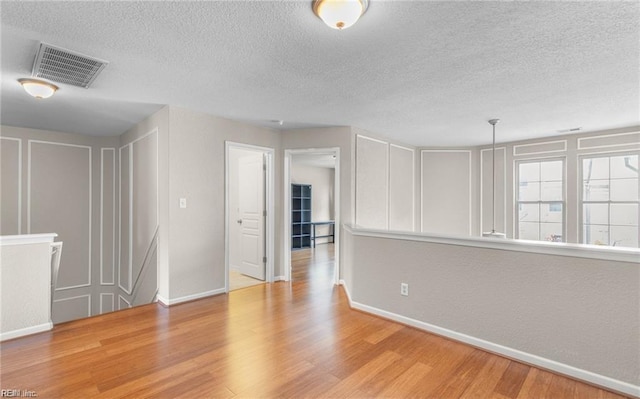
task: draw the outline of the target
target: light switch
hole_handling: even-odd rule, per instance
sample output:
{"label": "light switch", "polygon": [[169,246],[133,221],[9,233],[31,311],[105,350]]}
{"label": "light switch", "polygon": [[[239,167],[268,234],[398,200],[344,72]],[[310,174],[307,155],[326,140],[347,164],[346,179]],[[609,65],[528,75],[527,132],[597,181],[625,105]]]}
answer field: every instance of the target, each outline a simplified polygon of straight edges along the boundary
{"label": "light switch", "polygon": [[185,198],[180,198],[179,203],[180,208],[187,208],[187,199]]}

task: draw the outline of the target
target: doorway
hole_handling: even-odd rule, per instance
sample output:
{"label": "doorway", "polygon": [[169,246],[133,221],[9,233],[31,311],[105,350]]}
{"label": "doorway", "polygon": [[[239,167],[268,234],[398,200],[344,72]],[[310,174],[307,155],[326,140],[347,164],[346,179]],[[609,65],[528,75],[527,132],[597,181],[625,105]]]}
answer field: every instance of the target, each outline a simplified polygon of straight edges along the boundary
{"label": "doorway", "polygon": [[238,289],[273,281],[273,217],[274,213],[273,186],[273,149],[228,142],[226,146],[225,232],[226,236],[225,267],[226,292]]}
{"label": "doorway", "polygon": [[284,207],[284,280],[288,281],[300,278],[313,280],[315,277],[320,282],[328,280],[333,284],[339,283],[340,187],[340,148],[320,148],[318,149],[285,150]]}

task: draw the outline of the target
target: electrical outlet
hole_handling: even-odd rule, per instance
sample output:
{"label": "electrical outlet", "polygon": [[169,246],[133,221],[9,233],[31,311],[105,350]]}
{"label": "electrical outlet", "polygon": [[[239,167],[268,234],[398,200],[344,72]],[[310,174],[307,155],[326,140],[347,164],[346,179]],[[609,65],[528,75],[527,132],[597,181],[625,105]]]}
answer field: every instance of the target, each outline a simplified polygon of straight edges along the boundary
{"label": "electrical outlet", "polygon": [[409,285],[406,283],[401,283],[401,295],[406,296],[410,295],[409,294]]}
{"label": "electrical outlet", "polygon": [[179,207],[185,209],[183,208],[187,208],[187,199],[185,198],[180,198],[179,203]]}

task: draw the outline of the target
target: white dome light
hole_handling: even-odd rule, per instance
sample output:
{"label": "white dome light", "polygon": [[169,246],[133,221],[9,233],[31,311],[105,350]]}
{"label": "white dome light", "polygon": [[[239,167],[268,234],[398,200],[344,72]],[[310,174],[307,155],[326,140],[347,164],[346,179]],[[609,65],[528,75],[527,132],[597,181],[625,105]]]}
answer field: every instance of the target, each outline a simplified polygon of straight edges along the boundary
{"label": "white dome light", "polygon": [[314,0],[313,5],[314,13],[324,21],[326,25],[334,29],[342,30],[354,25],[367,9],[368,5],[368,0]]}
{"label": "white dome light", "polygon": [[58,87],[52,84],[40,80],[32,79],[18,79],[18,81],[23,87],[26,92],[37,99],[42,99],[51,97],[58,89]]}

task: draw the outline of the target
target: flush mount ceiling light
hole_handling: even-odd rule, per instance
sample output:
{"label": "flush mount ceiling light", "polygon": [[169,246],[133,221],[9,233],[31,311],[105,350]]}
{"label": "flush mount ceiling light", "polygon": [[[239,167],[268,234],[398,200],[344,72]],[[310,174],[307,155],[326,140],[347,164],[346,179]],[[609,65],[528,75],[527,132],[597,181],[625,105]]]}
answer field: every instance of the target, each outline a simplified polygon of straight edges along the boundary
{"label": "flush mount ceiling light", "polygon": [[18,81],[22,86],[26,92],[37,99],[42,99],[51,97],[59,88],[55,85],[41,80],[33,79],[18,79]]}
{"label": "flush mount ceiling light", "polygon": [[501,120],[497,119],[492,119],[487,122],[493,126],[493,134],[492,157],[492,228],[491,232],[482,232],[483,237],[500,238],[504,238],[507,236],[503,233],[497,232],[495,228],[495,197],[496,189],[495,182],[496,178],[495,169],[495,125]]}
{"label": "flush mount ceiling light", "polygon": [[315,14],[325,22],[325,24],[334,29],[342,30],[354,25],[358,20],[366,11],[368,7],[368,0],[313,0],[313,10]]}

